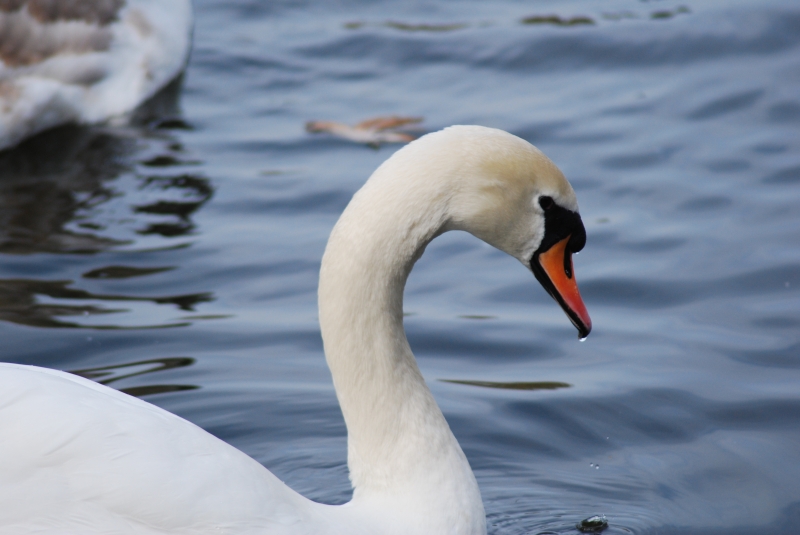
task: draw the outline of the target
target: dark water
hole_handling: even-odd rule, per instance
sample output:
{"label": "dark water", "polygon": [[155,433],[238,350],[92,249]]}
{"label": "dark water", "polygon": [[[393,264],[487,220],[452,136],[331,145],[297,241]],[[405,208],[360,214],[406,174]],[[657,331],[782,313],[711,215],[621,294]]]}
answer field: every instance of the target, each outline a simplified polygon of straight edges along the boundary
{"label": "dark water", "polygon": [[197,0],[194,50],[181,94],[182,120],[160,103],[161,128],[61,129],[0,156],[0,328],[4,360],[79,371],[184,416],[253,456],[299,491],[317,500],[339,504],[350,497],[345,464],[345,431],[321,351],[315,296],[319,262],[328,233],[352,194],[396,146],[376,150],[304,131],[305,120],[322,119],[350,122],[385,114],[423,116],[425,130],[470,122],[506,129],[538,145],[562,168],[576,188],[589,237],[576,262],[578,279],[596,328],[584,344],[556,305],[518,263],[465,234],[449,233],[433,243],[412,274],[406,296],[407,330],[423,371],[478,476],[492,534],[576,533],[575,523],[593,514],[606,514],[612,534],[792,534],[800,532],[800,6],[791,1],[427,2],[280,2]]}

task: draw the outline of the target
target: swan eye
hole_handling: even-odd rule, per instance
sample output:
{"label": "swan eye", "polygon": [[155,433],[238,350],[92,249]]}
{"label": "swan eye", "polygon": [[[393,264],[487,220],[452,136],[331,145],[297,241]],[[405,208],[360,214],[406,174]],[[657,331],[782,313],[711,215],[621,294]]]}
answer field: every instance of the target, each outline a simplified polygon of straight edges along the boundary
{"label": "swan eye", "polygon": [[543,210],[548,210],[552,208],[554,204],[554,202],[552,198],[548,196],[541,196],[539,199],[539,204]]}

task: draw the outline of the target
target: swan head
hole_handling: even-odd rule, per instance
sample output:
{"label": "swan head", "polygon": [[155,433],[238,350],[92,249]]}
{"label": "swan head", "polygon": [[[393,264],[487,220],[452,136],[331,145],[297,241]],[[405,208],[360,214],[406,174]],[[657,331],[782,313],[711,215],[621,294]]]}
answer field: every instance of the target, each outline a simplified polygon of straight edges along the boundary
{"label": "swan head", "polygon": [[442,230],[456,229],[464,230],[516,258],[532,272],[543,287],[559,304],[578,330],[580,338],[585,338],[591,330],[591,320],[579,292],[571,256],[585,247],[586,233],[579,212],[575,192],[558,167],[538,149],[526,141],[501,130],[476,126],[456,126],[425,136],[406,148],[411,149],[417,143],[424,152],[432,151],[428,159],[434,173],[448,175],[445,181],[448,185],[448,218]]}

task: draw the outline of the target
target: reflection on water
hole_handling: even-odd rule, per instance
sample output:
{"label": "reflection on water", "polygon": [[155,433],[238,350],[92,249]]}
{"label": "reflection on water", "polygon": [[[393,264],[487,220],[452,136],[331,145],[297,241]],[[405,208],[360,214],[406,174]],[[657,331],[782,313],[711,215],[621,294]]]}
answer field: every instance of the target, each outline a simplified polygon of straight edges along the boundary
{"label": "reflection on water", "polygon": [[343,27],[346,29],[353,30],[371,26],[384,27],[407,32],[446,32],[458,30],[466,28],[469,25],[462,23],[439,24],[423,23],[410,23],[395,21],[386,21],[382,23],[371,23],[359,21],[345,23]]}
{"label": "reflection on water", "polygon": [[[0,152],[0,253],[27,254],[39,252],[64,253],[96,253],[114,247],[134,243],[135,236],[123,238],[112,236],[134,220],[142,220],[132,232],[140,235],[181,236],[191,233],[195,227],[191,216],[213,196],[213,189],[207,178],[190,173],[168,174],[167,165],[182,169],[196,162],[184,162],[176,155],[182,150],[178,144],[172,143],[163,148],[164,152],[138,165],[133,161],[138,149],[137,141],[128,132],[74,127],[63,127],[45,133],[26,142],[14,151]],[[106,204],[126,194],[115,185],[115,179],[124,174],[128,175],[139,184],[128,196],[130,212],[147,216],[135,218],[121,216],[116,206],[106,208]],[[152,160],[159,160],[159,174],[152,174]]]}
{"label": "reflection on water", "polygon": [[[73,281],[45,281],[21,279],[0,279],[0,320],[18,324],[38,327],[87,328],[109,330],[117,329],[178,327],[190,324],[185,322],[130,326],[108,325],[91,325],[58,319],[65,316],[82,317],[125,312],[129,309],[111,308],[90,304],[68,304],[75,301],[149,302],[156,304],[172,304],[184,311],[194,311],[197,304],[214,300],[211,293],[202,293],[149,297],[122,295],[99,294],[68,287]],[[64,300],[67,302],[47,303],[38,302],[41,297],[47,297],[57,300]],[[151,273],[163,270],[156,267]]]}
{"label": "reflection on water", "polygon": [[441,382],[490,388],[513,390],[554,390],[562,388],[568,388],[573,385],[567,383],[551,381],[537,382],[497,382],[469,380],[456,380],[440,379]]}
{"label": "reflection on water", "polygon": [[[36,252],[91,253],[127,243],[121,240],[101,236],[91,232],[78,232],[65,228],[67,223],[113,198],[116,192],[106,183],[129,169],[131,165],[125,157],[134,150],[136,140],[82,127],[68,126],[48,131],[25,142],[13,151],[0,152],[0,253],[27,254]],[[92,224],[88,222],[78,226],[92,230]]]}
{"label": "reflection on water", "polygon": [[175,269],[173,266],[167,267],[160,267],[146,268],[127,266],[109,266],[95,269],[82,274],[83,278],[112,279],[121,279],[144,276],[158,273]]}
{"label": "reflection on water", "polygon": [[[179,79],[136,111],[132,127],[92,127],[64,126],[39,134],[12,150],[0,151],[0,253],[15,255],[54,254],[102,255],[134,245],[156,245],[151,249],[166,251],[191,245],[170,242],[174,238],[191,234],[196,227],[191,217],[212,197],[214,190],[208,179],[190,170],[202,162],[185,157],[185,149],[169,131],[169,127],[186,128],[186,124],[178,119],[177,99],[181,85]],[[101,265],[84,269],[81,277],[91,282],[132,280],[122,290],[104,291],[72,287],[74,274],[44,281],[30,277],[0,278],[0,320],[25,326],[111,330],[190,326],[186,319],[167,317],[150,309],[130,309],[134,302],[176,306],[181,311],[194,312],[197,304],[214,300],[211,292],[169,293],[151,290],[153,276],[177,269],[176,265],[132,265],[112,263],[103,257]],[[117,314],[115,323],[92,324],[94,316]],[[140,317],[132,318],[120,314],[137,312]]]}
{"label": "reflection on water", "polygon": [[521,24],[550,24],[558,26],[594,25],[595,23],[592,18],[584,16],[577,16],[569,18],[565,18],[555,15],[546,15],[544,16],[538,15],[527,17],[521,20]]}
{"label": "reflection on water", "polygon": [[[213,188],[207,178],[185,170],[202,162],[183,158],[184,148],[169,133],[170,128],[186,128],[186,124],[177,118],[181,80],[177,79],[136,111],[130,127],[86,127],[70,125],[53,129],[27,140],[12,150],[0,151],[0,253],[27,254],[42,252],[55,253],[96,253],[135,242],[137,235],[181,236],[191,233],[195,227],[190,217],[213,196]],[[119,197],[127,197],[125,214],[116,203]],[[119,180],[134,180],[138,185],[132,190]],[[138,162],[139,154],[156,150]],[[138,225],[126,232],[126,226]]]}
{"label": "reflection on water", "polygon": [[[104,385],[109,385],[115,382],[151,373],[190,366],[195,363],[195,359],[188,357],[167,357],[158,359],[152,359],[120,364],[75,370],[71,370],[70,373],[93,380]],[[133,396],[141,397],[145,395],[199,389],[198,385],[178,384],[154,384],[120,388],[119,390]]]}
{"label": "reflection on water", "polygon": [[[213,190],[206,178],[186,174],[178,176],[149,176],[144,179],[140,188],[158,190],[169,199],[160,199],[146,204],[134,206],[134,212],[138,213],[168,216],[173,216],[170,221],[162,221],[148,224],[146,228],[138,230],[139,235],[158,234],[165,237],[173,237],[188,234],[195,228],[190,216],[213,196]],[[170,165],[179,165],[179,161]],[[161,157],[165,160],[170,157]]]}

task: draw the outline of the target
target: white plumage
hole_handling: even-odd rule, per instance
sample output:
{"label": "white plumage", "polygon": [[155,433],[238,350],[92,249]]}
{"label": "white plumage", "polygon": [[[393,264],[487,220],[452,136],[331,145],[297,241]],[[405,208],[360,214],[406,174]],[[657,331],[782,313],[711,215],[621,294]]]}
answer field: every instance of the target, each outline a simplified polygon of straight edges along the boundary
{"label": "white plumage", "polygon": [[430,134],[406,146],[384,163],[353,198],[333,230],[321,264],[319,295],[320,321],[325,352],[348,431],[348,463],[354,488],[353,501],[341,506],[319,505],[297,494],[254,460],[187,421],[142,401],[68,373],[11,364],[0,364],[0,534],[192,534],[483,535],[487,529],[479,489],[466,458],[423,379],[403,330],[403,290],[409,273],[431,239],[448,230],[465,229],[528,265],[545,236],[545,215],[537,200],[544,194],[566,210],[578,210],[574,192],[555,165],[529,143],[499,130],[461,126]]}
{"label": "white plumage", "polygon": [[190,0],[4,0],[0,5],[0,149],[11,147],[25,138],[49,128],[68,123],[90,124],[106,121],[124,121],[127,114],[179,75],[185,65],[190,48],[192,20]]}

